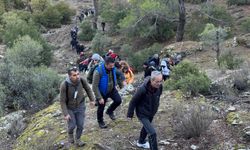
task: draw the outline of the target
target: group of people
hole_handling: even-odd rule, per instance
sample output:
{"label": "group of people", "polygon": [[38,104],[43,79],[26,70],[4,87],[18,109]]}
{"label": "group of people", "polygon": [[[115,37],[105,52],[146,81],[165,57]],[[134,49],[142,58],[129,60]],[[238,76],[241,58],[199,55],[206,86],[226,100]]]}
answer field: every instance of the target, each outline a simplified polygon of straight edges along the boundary
{"label": "group of people", "polygon": [[151,72],[157,70],[161,72],[163,76],[163,79],[164,81],[168,79],[170,76],[172,66],[177,65],[182,59],[182,58],[181,54],[169,55],[169,54],[165,56],[165,57],[160,60],[160,58],[158,54],[154,54],[153,56],[148,58],[143,64],[144,72],[144,78],[151,75]]}
{"label": "group of people", "polygon": [[93,16],[95,13],[94,8],[88,8],[86,9],[87,8],[81,10],[79,15],[76,16],[80,23],[85,19],[83,18],[85,18],[91,15]]}
{"label": "group of people", "polygon": [[71,37],[71,41],[70,43],[72,50],[76,50],[76,53],[79,54],[85,50],[85,46],[79,43],[78,38],[78,26],[74,26],[73,28],[72,26],[70,33]]}
{"label": "group of people", "polygon": [[[97,114],[97,123],[102,130],[108,127],[104,120],[104,111],[108,98],[112,99],[112,102],[106,110],[105,113],[112,120],[117,120],[116,116],[114,112],[118,106],[122,103],[122,98],[118,91],[117,86],[118,84],[121,90],[125,85],[133,83],[134,79],[134,75],[132,70],[126,61],[120,60],[119,56],[110,49],[109,52],[102,57],[98,54],[94,54],[90,57],[89,70],[87,78],[80,77],[80,73],[78,67],[73,67],[68,70],[68,75],[65,80],[61,83],[60,90],[60,103],[64,117],[68,124],[68,139],[70,143],[74,143],[78,146],[82,146],[86,144],[80,140],[83,128],[85,115],[85,96],[89,97],[91,107],[97,106],[96,116]],[[161,72],[157,70],[153,70],[150,75],[145,78],[143,83],[136,91],[130,102],[127,114],[128,121],[134,117],[134,112],[136,109],[136,114],[143,126],[140,133],[139,139],[136,145],[142,148],[149,148],[152,150],[158,150],[156,132],[152,124],[153,117],[156,113],[159,106],[160,97],[162,90],[163,77]],[[148,134],[148,141],[145,140]],[[74,132],[75,127],[76,128],[75,135]]]}

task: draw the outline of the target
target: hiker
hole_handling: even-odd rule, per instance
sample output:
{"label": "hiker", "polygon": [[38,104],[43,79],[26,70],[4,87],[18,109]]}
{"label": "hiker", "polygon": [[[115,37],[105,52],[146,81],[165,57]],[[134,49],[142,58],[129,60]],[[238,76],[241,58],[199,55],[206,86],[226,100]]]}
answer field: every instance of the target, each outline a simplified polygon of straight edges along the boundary
{"label": "hiker", "polygon": [[96,68],[104,61],[103,58],[98,54],[96,53],[92,55],[91,60],[91,61],[88,68],[89,68],[89,71],[87,75],[87,80],[89,84],[92,84],[93,79],[93,75]]}
{"label": "hiker", "polygon": [[97,103],[98,103],[97,114],[97,119],[100,129],[107,128],[107,126],[104,121],[103,116],[104,109],[108,98],[112,98],[113,102],[109,107],[106,112],[107,116],[108,114],[111,120],[116,120],[116,118],[114,114],[114,110],[121,104],[121,97],[118,92],[116,88],[116,86],[118,83],[121,89],[124,85],[120,84],[124,82],[120,81],[117,80],[121,78],[117,76],[117,71],[115,67],[114,68],[115,61],[114,59],[108,56],[106,57],[105,58],[105,63],[103,63],[99,66],[96,69],[94,73],[93,78],[92,88],[96,97]]}
{"label": "hiker", "polygon": [[81,68],[80,71],[85,73],[87,71],[89,63],[91,62],[91,56],[89,56],[89,57],[85,59],[79,63],[79,68]]}
{"label": "hiker", "polygon": [[134,75],[129,65],[126,61],[120,61],[120,63],[122,67],[122,69],[121,69],[124,75],[126,80],[125,79],[126,83],[127,84],[132,84],[134,80]]}
{"label": "hiker", "polygon": [[144,78],[146,78],[146,77],[151,75],[151,72],[157,70],[156,65],[154,61],[151,61],[145,69],[144,72]]}
{"label": "hiker", "polygon": [[85,47],[83,44],[78,44],[77,42],[76,49],[77,54],[79,54],[84,51]]}
{"label": "hiker", "polygon": [[76,39],[72,39],[70,43],[72,48],[72,50],[76,49],[77,45],[78,45],[78,41]]}
{"label": "hiker", "polygon": [[105,27],[106,23],[105,22],[101,22],[102,31],[104,32],[105,31]]}
{"label": "hiker", "polygon": [[[85,112],[85,99],[86,93],[88,96],[90,101],[90,105],[94,107],[94,97],[93,93],[86,80],[86,79],[80,77],[79,71],[77,67],[73,67],[68,70],[68,75],[66,78],[66,80],[61,83],[60,90],[60,101],[61,107],[64,117],[68,124],[68,137],[69,143],[74,143],[78,146],[83,146],[86,144],[80,139],[82,134],[84,124]],[[75,139],[74,138],[74,130],[76,126]]]}
{"label": "hiker", "polygon": [[[161,72],[157,71],[153,71],[150,76],[145,79],[143,84],[139,87],[129,104],[128,113],[127,111],[127,116],[129,120],[132,120],[134,114],[134,110],[136,110],[136,114],[143,126],[140,133],[139,140],[138,140],[136,145],[139,147],[144,148],[149,148],[152,150],[158,150],[157,141],[157,137],[156,132],[152,124],[153,119],[158,109],[160,101],[160,97],[162,93],[162,83],[163,81]],[[146,138],[148,134],[148,141],[150,142],[146,142]]]}
{"label": "hiker", "polygon": [[163,80],[166,81],[166,79],[168,79],[170,75],[170,69],[168,67],[166,60],[162,60],[161,63],[161,71],[163,76]]}
{"label": "hiker", "polygon": [[154,54],[152,58],[151,56],[148,60],[148,64],[149,63],[153,61],[155,63],[155,67],[158,67],[160,64],[160,59],[158,54]]}

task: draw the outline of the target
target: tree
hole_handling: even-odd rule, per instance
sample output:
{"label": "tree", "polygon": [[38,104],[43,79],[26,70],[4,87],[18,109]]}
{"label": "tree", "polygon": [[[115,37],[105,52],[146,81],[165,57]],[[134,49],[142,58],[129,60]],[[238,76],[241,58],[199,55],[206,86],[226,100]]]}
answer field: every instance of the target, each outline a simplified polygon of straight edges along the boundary
{"label": "tree", "polygon": [[184,0],[178,0],[179,2],[179,20],[177,30],[176,37],[176,41],[178,42],[183,40],[184,33],[184,29],[186,21],[186,14],[185,16],[186,12],[185,11]]}
{"label": "tree", "polygon": [[97,26],[99,11],[99,7],[98,3],[99,5],[98,0],[93,0],[94,8],[95,11],[93,21],[93,28],[97,30]]}

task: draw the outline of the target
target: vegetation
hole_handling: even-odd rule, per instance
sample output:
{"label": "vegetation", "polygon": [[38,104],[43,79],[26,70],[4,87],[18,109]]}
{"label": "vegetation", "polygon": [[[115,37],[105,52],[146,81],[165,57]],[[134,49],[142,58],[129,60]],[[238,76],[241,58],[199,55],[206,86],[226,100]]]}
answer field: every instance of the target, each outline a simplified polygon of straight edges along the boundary
{"label": "vegetation", "polygon": [[250,5],[250,0],[227,0],[228,5]]}
{"label": "vegetation", "polygon": [[248,33],[250,32],[250,18],[248,18],[242,22],[240,28],[243,32]]}
{"label": "vegetation", "polygon": [[194,96],[198,94],[199,93],[206,93],[210,90],[209,89],[211,82],[209,78],[207,77],[205,73],[200,72],[196,66],[195,65],[188,62],[182,62],[176,66],[172,71],[170,79],[166,82],[166,88],[173,89],[179,89],[184,93],[188,93]]}
{"label": "vegetation", "polygon": [[97,53],[101,55],[101,56],[105,54],[106,53],[108,48],[110,47],[112,43],[112,39],[106,35],[99,32],[98,31],[92,41],[92,49],[94,53]]}
{"label": "vegetation", "polygon": [[234,69],[239,68],[239,67],[243,62],[243,60],[242,59],[235,56],[232,52],[233,51],[228,51],[226,52],[220,56],[219,61],[218,63],[220,67],[233,70]]}
{"label": "vegetation", "polygon": [[215,116],[210,107],[208,106],[197,103],[195,103],[188,106],[187,105],[188,108],[180,104],[181,105],[176,106],[174,111],[173,118],[176,122],[176,123],[174,126],[174,128],[178,135],[182,136],[188,139],[198,137],[203,133],[206,132],[209,126],[212,122],[215,117]]}
{"label": "vegetation", "polygon": [[92,22],[86,21],[85,21],[81,24],[80,29],[81,27],[81,31],[79,35],[79,39],[82,40],[86,41],[90,41],[94,38],[96,31],[96,30],[92,28],[91,23]]}
{"label": "vegetation", "polygon": [[211,4],[212,5],[202,5],[201,10],[198,10],[193,13],[192,14],[190,21],[190,22],[187,23],[186,30],[186,36],[192,40],[199,40],[199,34],[201,34],[205,28],[207,24],[212,24],[216,27],[220,27],[219,26],[226,28],[232,27],[233,23],[233,20],[229,13],[227,13],[226,9],[223,7]]}

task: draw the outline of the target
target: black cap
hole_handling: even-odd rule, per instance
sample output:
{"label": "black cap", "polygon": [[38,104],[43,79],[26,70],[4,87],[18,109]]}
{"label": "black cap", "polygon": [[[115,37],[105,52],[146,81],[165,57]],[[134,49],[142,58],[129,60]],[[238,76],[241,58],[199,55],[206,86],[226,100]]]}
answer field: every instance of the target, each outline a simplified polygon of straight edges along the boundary
{"label": "black cap", "polygon": [[106,64],[111,63],[115,63],[115,59],[109,56],[106,56],[105,58],[105,62]]}

